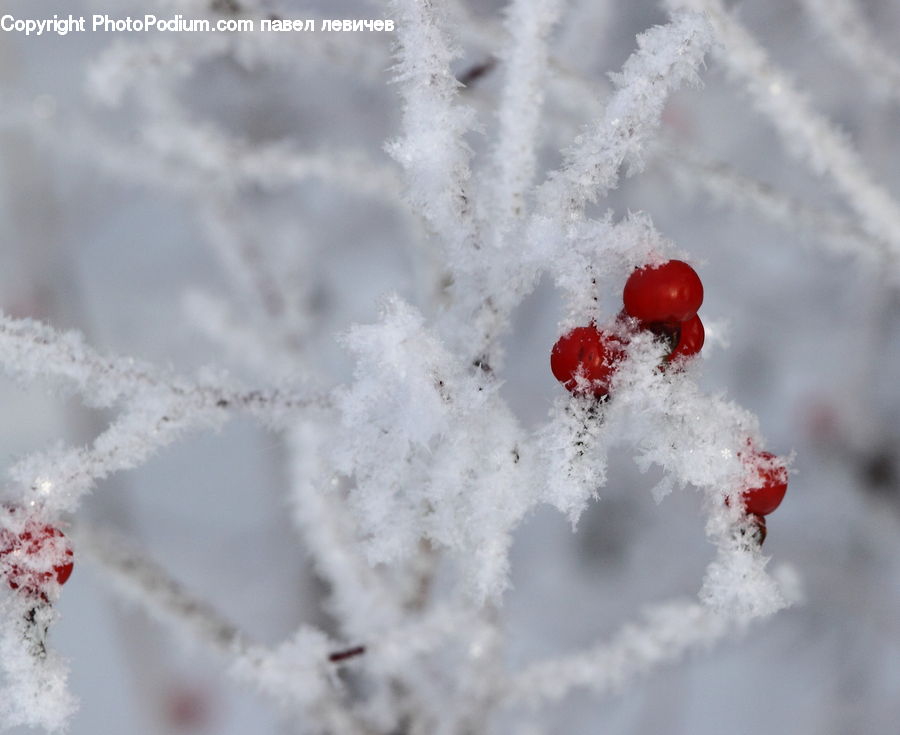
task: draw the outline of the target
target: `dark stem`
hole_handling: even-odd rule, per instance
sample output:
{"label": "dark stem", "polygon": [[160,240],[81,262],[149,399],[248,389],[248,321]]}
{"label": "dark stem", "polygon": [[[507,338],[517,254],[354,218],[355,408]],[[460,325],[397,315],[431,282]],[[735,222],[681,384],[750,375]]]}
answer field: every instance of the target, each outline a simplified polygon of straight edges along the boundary
{"label": "dark stem", "polygon": [[365,646],[360,645],[355,647],[332,653],[328,658],[329,662],[334,663],[339,663],[351,658],[364,654],[367,651]]}

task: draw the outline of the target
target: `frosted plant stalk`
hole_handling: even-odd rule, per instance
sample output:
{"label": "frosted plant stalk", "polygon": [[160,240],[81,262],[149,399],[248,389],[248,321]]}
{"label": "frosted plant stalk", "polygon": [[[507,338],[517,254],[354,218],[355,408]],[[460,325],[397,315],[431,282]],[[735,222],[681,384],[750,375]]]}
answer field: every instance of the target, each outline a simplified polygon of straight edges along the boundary
{"label": "frosted plant stalk", "polygon": [[508,7],[506,23],[510,37],[510,44],[503,58],[506,81],[499,104],[497,140],[493,157],[494,169],[494,245],[502,245],[510,221],[523,217],[525,213],[525,196],[532,183],[535,173],[539,126],[543,104],[548,52],[548,37],[562,10],[562,0],[513,0]]}
{"label": "frosted plant stalk", "polygon": [[801,0],[811,19],[823,30],[838,52],[858,70],[864,83],[868,84],[877,94],[896,103],[900,102],[900,61],[878,39],[866,19],[862,9],[856,0]]}
{"label": "frosted plant stalk", "polygon": [[272,427],[284,425],[298,408],[309,405],[308,399],[275,391],[245,390],[218,375],[195,381],[161,371],[150,365],[129,358],[103,357],[85,344],[78,334],[60,333],[38,322],[0,317],[0,361],[7,372],[19,378],[52,378],[80,393],[88,405],[105,408],[124,403],[125,407],[121,414],[95,441],[91,448],[58,449],[28,455],[11,469],[11,476],[35,494],[32,498],[57,511],[75,509],[81,496],[92,488],[95,481],[117,471],[138,466],[160,447],[170,443],[190,429],[221,426],[232,408],[244,408]]}
{"label": "frosted plant stalk", "polygon": [[289,434],[291,503],[294,518],[314,559],[316,570],[330,585],[329,607],[341,622],[342,630],[347,636],[370,640],[401,620],[401,611],[396,602],[396,591],[368,563],[356,537],[354,523],[347,515],[339,481],[333,474],[327,461],[326,447],[335,437],[323,427],[321,421],[300,420]]}
{"label": "frosted plant stalk", "polygon": [[391,5],[395,19],[399,53],[394,75],[404,99],[403,136],[389,144],[387,149],[406,172],[409,202],[412,209],[421,214],[445,244],[452,268],[464,270],[472,249],[480,247],[474,200],[468,189],[471,175],[469,162],[470,152],[463,136],[474,124],[474,111],[458,103],[458,82],[451,72],[449,64],[455,54],[439,24],[441,16],[432,0],[394,0]]}
{"label": "frosted plant stalk", "polygon": [[82,396],[88,406],[106,409],[145,391],[169,392],[176,397],[184,397],[194,394],[222,409],[244,408],[273,425],[281,425],[294,411],[309,404],[311,399],[275,390],[267,391],[242,389],[228,380],[209,375],[198,381],[187,379],[130,357],[104,356],[85,344],[80,334],[73,332],[60,332],[40,322],[30,319],[15,319],[0,314],[0,360],[5,371],[19,379],[56,379]]}
{"label": "frosted plant stalk", "polygon": [[586,688],[597,694],[605,694],[623,689],[635,679],[677,660],[693,649],[708,647],[722,638],[730,629],[728,621],[697,602],[675,601],[647,609],[642,622],[626,624],[609,642],[600,643],[583,652],[545,662],[532,663],[508,682],[503,697],[507,704],[524,703],[533,707],[560,699],[576,688]]}
{"label": "frosted plant stalk", "polygon": [[717,56],[734,77],[742,81],[758,109],[769,118],[782,138],[788,150],[802,159],[818,174],[828,177],[860,218],[862,227],[875,238],[889,243],[891,256],[889,266],[897,281],[897,259],[900,254],[900,207],[885,189],[871,178],[866,166],[845,136],[838,132],[827,119],[813,109],[807,98],[797,89],[787,75],[770,60],[765,50],[719,0],[668,0],[669,7],[687,7],[707,13],[720,45],[717,49]]}
{"label": "frosted plant stalk", "polygon": [[780,191],[769,185],[739,172],[728,164],[708,158],[686,147],[670,141],[667,145],[660,146],[660,156],[663,161],[663,172],[677,181],[686,191],[698,194],[702,192],[711,197],[715,202],[754,212],[769,221],[804,235],[814,246],[823,248],[837,254],[849,254],[870,265],[882,264],[890,253],[888,244],[865,233],[853,219],[809,205]]}
{"label": "frosted plant stalk", "polygon": [[702,16],[692,13],[674,14],[671,24],[648,30],[638,37],[639,51],[632,55],[614,80],[618,89],[608,102],[602,119],[579,137],[565,153],[564,165],[550,176],[537,192],[540,214],[561,219],[563,223],[580,218],[586,205],[596,201],[617,185],[620,166],[627,161],[631,171],[641,170],[643,152],[651,134],[658,128],[664,103],[671,92],[683,83],[698,81],[697,70],[711,42],[710,28]]}
{"label": "frosted plant stalk", "polygon": [[342,702],[328,657],[338,646],[320,632],[308,626],[300,628],[290,640],[275,648],[269,648],[253,643],[246,635],[203,600],[197,598],[141,553],[116,535],[97,527],[80,526],[72,530],[71,535],[81,553],[103,572],[103,580],[125,599],[137,604],[148,613],[175,631],[191,644],[200,644],[229,661],[229,671],[234,678],[249,682],[288,711],[298,711],[348,734],[364,732]]}

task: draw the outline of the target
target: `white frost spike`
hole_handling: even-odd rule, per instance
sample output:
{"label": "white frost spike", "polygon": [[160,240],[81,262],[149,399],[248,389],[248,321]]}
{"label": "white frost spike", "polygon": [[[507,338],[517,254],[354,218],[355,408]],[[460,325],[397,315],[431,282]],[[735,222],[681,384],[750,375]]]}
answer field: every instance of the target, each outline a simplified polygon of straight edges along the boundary
{"label": "white frost spike", "polygon": [[418,311],[396,298],[387,301],[380,324],[354,327],[343,341],[358,359],[353,385],[337,393],[335,401],[342,415],[343,440],[336,442],[335,456],[340,470],[355,477],[356,485],[349,495],[371,562],[389,562],[412,556],[421,536],[458,553],[470,591],[479,599],[499,594],[507,586],[509,532],[534,500],[525,489],[525,461],[517,448],[524,444],[521,432],[507,407],[479,375],[473,375],[430,333]]}
{"label": "white frost spike", "polygon": [[405,170],[409,202],[413,210],[421,214],[443,241],[450,261],[457,268],[463,268],[473,247],[478,246],[472,196],[468,191],[470,151],[462,136],[474,126],[474,111],[457,103],[459,83],[450,71],[450,61],[456,56],[439,25],[443,17],[433,3],[420,0],[394,0],[393,5],[398,43],[398,62],[395,67],[395,81],[400,84],[404,100],[403,119],[404,136],[387,145],[387,150]]}
{"label": "white frost spike", "polygon": [[547,75],[548,51],[547,37],[558,19],[562,6],[562,0],[512,0],[507,9],[507,25],[510,35],[510,45],[504,56],[506,71],[506,82],[499,106],[499,125],[496,148],[494,152],[494,203],[493,212],[495,245],[502,245],[510,221],[522,217],[525,212],[525,193],[531,185],[535,171],[539,124],[544,98],[545,79]]}
{"label": "white frost spike", "polygon": [[580,217],[586,205],[595,201],[617,185],[619,168],[627,160],[633,172],[642,168],[642,154],[652,132],[658,127],[665,102],[670,93],[684,83],[698,81],[696,73],[711,42],[711,30],[702,14],[683,12],[674,14],[670,24],[653,28],[637,36],[639,48],[626,62],[621,73],[613,76],[617,89],[608,103],[602,119],[586,132],[566,151],[564,166],[552,174],[536,193],[541,213],[569,220]]}

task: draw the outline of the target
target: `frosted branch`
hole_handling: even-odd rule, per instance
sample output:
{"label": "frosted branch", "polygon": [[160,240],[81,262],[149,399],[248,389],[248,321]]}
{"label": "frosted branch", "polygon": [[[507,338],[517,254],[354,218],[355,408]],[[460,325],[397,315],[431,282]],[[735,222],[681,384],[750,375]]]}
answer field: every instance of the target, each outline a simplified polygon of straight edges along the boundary
{"label": "frosted branch", "polygon": [[852,220],[829,211],[808,205],[765,183],[743,174],[724,162],[707,159],[698,153],[686,150],[685,146],[671,143],[661,148],[665,174],[673,177],[689,192],[708,195],[717,203],[751,211],[771,222],[804,235],[818,246],[822,246],[836,253],[852,255],[867,263],[881,263],[889,251],[887,244],[868,235]]}
{"label": "frosted branch", "polygon": [[535,173],[539,123],[543,104],[548,51],[548,35],[557,21],[562,8],[562,0],[540,0],[536,3],[529,0],[512,0],[507,10],[507,25],[511,40],[504,56],[506,79],[498,110],[499,126],[493,160],[496,171],[494,178],[494,235],[496,244],[501,244],[510,220],[521,218],[525,211],[524,195],[531,184]]}
{"label": "frosted branch", "polygon": [[145,143],[158,155],[174,167],[187,167],[200,183],[207,187],[212,177],[218,185],[233,188],[240,185],[252,185],[270,189],[279,189],[311,179],[322,181],[348,191],[379,200],[395,207],[400,201],[400,181],[393,168],[384,163],[377,163],[364,151],[348,149],[343,150],[299,151],[288,141],[262,144],[249,142],[226,134],[211,123],[173,119],[169,115],[147,127],[143,137]]}
{"label": "frosted branch", "polygon": [[224,618],[206,602],[194,596],[157,565],[112,533],[96,528],[80,526],[70,532],[80,553],[103,572],[99,577],[123,598],[139,606],[148,614],[179,634],[189,643],[197,643],[230,661],[229,672],[237,679],[251,683],[264,694],[274,699],[286,710],[310,711],[335,727],[337,732],[355,733],[363,732],[340,701],[328,656],[336,644],[314,628],[304,626],[289,640],[273,649],[254,644],[235,626]]}
{"label": "frosted branch", "polygon": [[166,572],[117,535],[99,528],[79,524],[66,532],[73,540],[80,558],[87,559],[103,572],[97,577],[127,600],[138,605],[151,616],[182,634],[187,641],[200,643],[218,654],[231,657],[249,646],[249,642],[239,629],[223,617],[206,602],[192,595]]}
{"label": "frosted branch", "polygon": [[202,406],[223,409],[241,408],[268,421],[279,423],[299,409],[309,405],[316,400],[275,390],[264,391],[243,389],[222,378],[210,375],[199,381],[192,381],[157,368],[148,363],[133,359],[102,355],[86,345],[78,332],[61,332],[33,319],[15,319],[0,314],[0,363],[8,373],[20,379],[57,379],[81,395],[89,406],[106,408],[145,392],[166,392],[177,400],[190,400]]}
{"label": "frosted branch", "polygon": [[208,375],[195,382],[129,358],[105,357],[88,347],[76,332],[60,333],[45,325],[29,319],[17,320],[2,316],[0,320],[0,362],[7,371],[19,378],[56,378],[82,395],[88,404],[97,407],[109,407],[124,401],[128,404],[122,414],[87,448],[57,449],[30,455],[16,464],[9,473],[50,509],[73,511],[81,496],[91,490],[95,482],[114,472],[135,467],[144,462],[159,448],[172,442],[190,429],[220,427],[232,409],[246,410],[271,427],[284,428],[300,408],[310,408],[318,400],[275,390],[246,390],[217,375]]}
{"label": "frosted branch", "polygon": [[[886,239],[868,234],[846,219],[803,203],[776,189],[738,173],[725,163],[699,157],[685,151],[681,143],[663,141],[659,147],[662,166],[690,190],[705,189],[717,199],[735,206],[751,208],[771,221],[802,232],[812,232],[836,253],[850,253],[868,261],[874,256],[882,262],[892,254]],[[590,79],[570,68],[561,59],[550,57],[550,63],[556,73],[547,79],[558,105],[578,114],[593,117],[603,112],[599,97],[604,88],[602,80]],[[458,13],[465,32],[475,42],[487,46],[499,42],[500,30],[489,22],[477,22],[470,14]],[[866,75],[871,82],[892,78],[891,73]],[[819,3],[823,0],[806,0],[810,3]],[[877,43],[869,47],[877,49]]]}
{"label": "frosted branch", "polygon": [[469,365],[449,351],[426,324],[420,313],[396,297],[385,303],[380,323],[353,327],[344,340],[357,359],[353,383],[337,395],[334,402],[341,414],[341,426],[332,451],[336,470],[357,480],[349,495],[349,507],[355,518],[369,563],[393,564],[414,554],[423,536],[437,548],[447,549],[458,560],[467,590],[479,604],[497,597],[508,583],[508,553],[513,529],[536,498],[523,490],[533,466],[514,451],[523,434],[513,414],[479,370],[474,375]]}
{"label": "frosted branch", "polygon": [[[602,98],[609,92],[609,86],[605,79],[588,79],[572,67],[557,55],[549,55],[547,61],[548,66],[552,73],[547,75],[546,79],[549,89],[554,95],[556,104],[567,110],[588,111],[588,117],[593,118],[602,113]],[[461,35],[466,41],[492,53],[507,42],[507,36],[501,24],[488,17],[475,17],[461,0],[447,0],[446,4],[448,11],[459,25]],[[567,14],[566,18],[570,19],[578,15],[588,15],[586,8],[590,5],[592,13],[596,14],[598,2],[585,0],[583,14],[575,9],[574,14]],[[558,46],[567,49],[571,47],[562,39]],[[596,44],[596,35],[591,35],[592,42]],[[596,23],[592,23],[592,32],[596,27]]]}
{"label": "frosted branch", "polygon": [[643,150],[653,132],[658,128],[664,104],[669,94],[684,83],[697,81],[697,71],[711,42],[709,26],[702,16],[692,13],[677,13],[669,25],[650,29],[638,36],[639,50],[630,57],[619,74],[614,77],[617,89],[608,103],[602,119],[576,140],[575,144],[566,151],[563,167],[549,176],[547,182],[538,189],[537,198],[541,213],[569,220],[580,218],[587,203],[595,201],[617,185],[620,165],[627,160],[633,170],[641,169]]}
{"label": "frosted branch", "polygon": [[699,603],[673,602],[648,609],[641,623],[625,625],[608,643],[599,644],[589,650],[558,659],[530,665],[512,679],[507,686],[504,699],[507,704],[523,703],[533,706],[560,699],[575,688],[586,688],[599,695],[620,690],[637,678],[645,676],[662,666],[676,661],[692,650],[707,648],[725,636],[731,630],[727,621]]}
{"label": "frosted branch", "polygon": [[455,55],[439,25],[442,17],[430,0],[394,0],[393,5],[399,48],[394,80],[400,85],[403,98],[403,137],[390,143],[386,148],[405,170],[410,204],[413,210],[422,215],[448,248],[452,265],[459,267],[472,259],[468,256],[473,248],[480,247],[471,195],[468,191],[470,151],[462,136],[473,127],[474,114],[471,109],[457,104],[458,82],[450,71],[450,61]]}
{"label": "frosted branch", "polygon": [[808,14],[825,33],[840,54],[861,73],[863,81],[881,96],[900,103],[900,62],[878,39],[866,20],[861,8],[855,0],[801,0]]}
{"label": "frosted branch", "polygon": [[[216,34],[173,34],[169,36],[152,36],[146,41],[120,41],[110,46],[92,62],[88,70],[88,89],[96,98],[108,105],[118,105],[129,92],[133,92],[143,101],[147,101],[147,89],[176,83],[189,77],[198,64],[222,56],[228,56],[250,71],[263,66],[292,68],[302,58],[302,69],[312,73],[324,68],[338,67],[369,78],[373,82],[381,82],[389,57],[388,43],[377,34],[357,34],[349,41],[329,33],[307,33],[300,48],[292,34],[266,33],[260,31]],[[256,27],[268,13],[250,11],[244,16],[256,18]],[[306,8],[303,17],[315,21],[318,28],[322,20]],[[176,4],[171,12],[185,13],[185,7]],[[286,15],[291,16],[296,9],[291,8]],[[202,9],[195,17],[204,15]]]}
{"label": "frosted branch", "polygon": [[863,227],[872,237],[890,244],[890,270],[896,270],[896,259],[900,251],[900,208],[887,191],[872,180],[864,163],[852,146],[823,116],[813,110],[807,98],[797,90],[789,78],[771,61],[763,48],[730,12],[726,11],[721,0],[668,0],[669,6],[686,6],[706,12],[722,46],[717,55],[733,76],[743,82],[758,109],[769,118],[791,152],[807,162],[815,173],[828,177],[860,218]]}
{"label": "frosted branch", "polygon": [[52,605],[43,603],[28,595],[11,594],[0,602],[0,670],[3,676],[0,686],[0,726],[3,730],[22,725],[34,728],[40,727],[53,732],[64,731],[70,718],[77,708],[77,701],[67,689],[68,666],[63,657],[51,647],[44,645],[48,628],[59,617]]}
{"label": "frosted branch", "polygon": [[300,420],[289,435],[291,493],[290,497],[294,518],[312,555],[318,573],[329,583],[331,595],[330,604],[348,638],[368,639],[373,632],[383,631],[400,621],[401,612],[392,589],[367,560],[357,539],[353,521],[341,496],[341,487],[327,461],[327,452],[334,437],[320,425]]}
{"label": "frosted branch", "polygon": [[400,177],[387,160],[379,161],[362,149],[325,147],[315,150],[301,150],[288,140],[269,142],[253,142],[228,134],[213,123],[184,119],[172,109],[144,125],[138,142],[126,142],[103,130],[87,118],[55,110],[52,115],[37,115],[24,101],[7,99],[0,123],[4,127],[25,128],[35,133],[39,140],[64,155],[78,157],[121,180],[194,195],[208,190],[212,181],[216,182],[215,190],[254,187],[277,191],[310,181],[320,181],[346,192],[372,199],[403,212]]}
{"label": "frosted branch", "polygon": [[226,414],[213,404],[205,404],[202,400],[173,400],[171,396],[156,395],[152,407],[141,405],[126,411],[98,436],[90,447],[59,449],[33,453],[16,463],[10,470],[10,477],[31,490],[30,500],[37,499],[45,506],[58,511],[74,511],[81,497],[92,489],[97,482],[116,472],[134,468],[144,463],[160,448],[174,442],[188,431],[197,427],[218,428],[225,422]]}
{"label": "frosted branch", "polygon": [[184,302],[185,312],[197,330],[209,340],[223,349],[229,358],[244,364],[257,374],[281,380],[297,373],[300,354],[270,339],[270,335],[264,333],[229,304],[226,298],[197,290],[187,293]]}

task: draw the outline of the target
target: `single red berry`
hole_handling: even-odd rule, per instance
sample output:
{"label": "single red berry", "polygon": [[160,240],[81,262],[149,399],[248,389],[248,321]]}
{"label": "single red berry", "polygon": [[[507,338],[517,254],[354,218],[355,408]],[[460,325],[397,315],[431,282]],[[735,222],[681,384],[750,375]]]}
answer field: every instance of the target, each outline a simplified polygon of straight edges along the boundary
{"label": "single red berry", "polygon": [[703,300],[703,287],[700,278],[691,266],[681,260],[671,260],[658,266],[639,268],[630,275],[623,290],[623,298],[625,310],[628,314],[644,322],[682,323],[694,317]]}
{"label": "single red berry", "polygon": [[678,338],[674,349],[667,355],[666,360],[668,362],[682,358],[689,357],[698,353],[701,349],[705,340],[705,331],[699,316],[695,316],[679,325],[678,330]]}
{"label": "single red berry", "polygon": [[786,493],[787,487],[787,471],[784,465],[779,462],[776,456],[768,452],[754,452],[748,461],[753,462],[756,477],[753,481],[753,486],[742,493],[745,507],[748,513],[764,516],[773,512],[781,503]]}
{"label": "single red berry", "polygon": [[[22,588],[30,594],[45,596],[42,589],[55,578],[56,582],[62,586],[69,578],[73,570],[73,552],[61,531],[53,526],[30,523],[18,535],[7,529],[0,531],[0,559],[9,564],[6,570],[7,583],[12,590]],[[48,570],[44,560],[52,563],[52,571]]]}
{"label": "single red berry", "polygon": [[[607,394],[609,389],[609,381],[624,353],[618,338],[600,331],[594,325],[574,329],[559,339],[552,349],[550,361],[552,374],[571,392],[591,390],[596,397],[601,397]],[[589,388],[579,387],[578,375],[591,384]]]}
{"label": "single red berry", "polygon": [[[699,316],[695,316],[683,323],[655,322],[637,322],[638,329],[650,332],[667,347],[667,353],[664,358],[665,362],[662,367],[667,363],[694,355],[700,351],[704,343],[705,335],[704,328]],[[622,311],[620,318],[627,315]]]}

